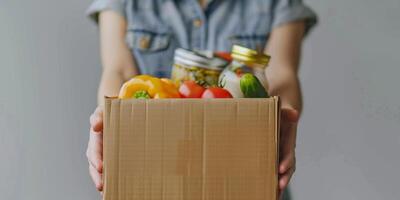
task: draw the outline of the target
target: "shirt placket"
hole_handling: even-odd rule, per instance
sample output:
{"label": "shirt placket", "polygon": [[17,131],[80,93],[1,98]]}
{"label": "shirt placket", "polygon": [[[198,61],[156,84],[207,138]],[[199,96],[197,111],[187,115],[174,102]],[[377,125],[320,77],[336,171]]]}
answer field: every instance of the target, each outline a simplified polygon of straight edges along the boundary
{"label": "shirt placket", "polygon": [[188,0],[187,7],[193,12],[190,12],[192,16],[190,16],[191,24],[192,27],[190,33],[191,47],[195,50],[204,50],[206,46],[207,36],[207,20],[203,10],[197,0]]}

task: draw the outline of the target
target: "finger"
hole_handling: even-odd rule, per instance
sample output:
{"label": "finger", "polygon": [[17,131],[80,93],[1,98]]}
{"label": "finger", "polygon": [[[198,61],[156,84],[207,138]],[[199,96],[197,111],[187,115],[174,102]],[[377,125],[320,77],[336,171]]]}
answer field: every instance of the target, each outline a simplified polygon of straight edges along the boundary
{"label": "finger", "polygon": [[91,165],[100,173],[102,172],[103,165],[102,158],[102,134],[96,134],[91,131],[90,136],[87,152],[87,157],[90,164]]}
{"label": "finger", "polygon": [[97,116],[93,114],[90,118],[90,121],[91,127],[94,131],[96,133],[101,133],[103,130],[103,118],[99,116]]}
{"label": "finger", "polygon": [[102,191],[103,190],[102,175],[103,174],[101,174],[91,165],[89,165],[89,172],[92,179],[98,191]]}
{"label": "finger", "polygon": [[295,165],[295,157],[293,152],[292,152],[288,154],[287,154],[280,163],[279,168],[279,173],[281,174],[285,174],[289,169],[294,167]]}
{"label": "finger", "polygon": [[295,169],[294,167],[290,169],[286,173],[279,178],[279,187],[281,191],[282,191],[287,187],[292,176],[294,173]]}
{"label": "finger", "polygon": [[103,128],[103,112],[101,107],[98,107],[95,111],[90,117],[90,122],[91,126],[95,132],[102,132]]}
{"label": "finger", "polygon": [[294,123],[297,123],[299,119],[300,116],[298,111],[294,109],[290,108],[282,108],[281,113],[282,116],[281,116],[283,120]]}
{"label": "finger", "polygon": [[297,125],[293,123],[286,123],[281,125],[280,149],[280,154],[283,155],[289,154],[290,152],[295,150],[296,145],[296,141],[297,133],[296,135],[297,129]]}

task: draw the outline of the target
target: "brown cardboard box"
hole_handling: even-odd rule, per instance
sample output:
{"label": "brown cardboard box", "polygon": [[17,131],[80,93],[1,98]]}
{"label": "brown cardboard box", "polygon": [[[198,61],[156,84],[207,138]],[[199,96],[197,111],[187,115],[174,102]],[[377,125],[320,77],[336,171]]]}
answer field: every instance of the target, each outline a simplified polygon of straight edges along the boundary
{"label": "brown cardboard box", "polygon": [[279,102],[277,96],[266,99],[176,99],[154,100],[121,100],[113,98],[106,98],[105,111],[104,144],[104,200],[241,200],[276,200],[278,184],[277,167],[278,160]]}

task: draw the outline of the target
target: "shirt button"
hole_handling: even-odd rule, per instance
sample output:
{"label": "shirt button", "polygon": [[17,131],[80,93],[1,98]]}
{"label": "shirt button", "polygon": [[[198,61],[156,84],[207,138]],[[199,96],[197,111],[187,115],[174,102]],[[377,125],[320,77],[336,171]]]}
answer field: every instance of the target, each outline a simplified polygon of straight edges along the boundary
{"label": "shirt button", "polygon": [[196,27],[201,27],[203,23],[203,21],[199,19],[197,19],[193,21],[193,25]]}
{"label": "shirt button", "polygon": [[143,49],[149,49],[150,45],[150,39],[147,37],[142,37],[141,39],[140,37],[139,44],[140,48]]}

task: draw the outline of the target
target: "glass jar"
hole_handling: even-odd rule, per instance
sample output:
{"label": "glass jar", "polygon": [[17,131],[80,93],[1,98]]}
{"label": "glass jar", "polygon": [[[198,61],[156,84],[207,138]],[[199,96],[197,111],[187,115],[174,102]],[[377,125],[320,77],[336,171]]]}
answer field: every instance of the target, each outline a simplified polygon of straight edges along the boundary
{"label": "glass jar", "polygon": [[204,86],[217,86],[220,74],[227,64],[227,62],[220,58],[213,56],[213,54],[208,54],[208,56],[206,52],[196,52],[180,48],[175,51],[174,62],[171,78],[173,82],[179,85],[184,81],[188,80],[192,80]]}
{"label": "glass jar", "polygon": [[225,89],[226,89],[231,93],[234,98],[242,98],[243,94],[240,88],[240,78],[242,74],[247,73],[251,73],[255,75],[260,81],[266,90],[268,90],[268,85],[267,80],[265,74],[265,70],[268,65],[270,60],[270,56],[265,54],[259,53],[257,51],[240,46],[234,45],[232,50],[231,57],[233,58],[232,62],[228,65],[222,73],[221,73],[219,81]]}

